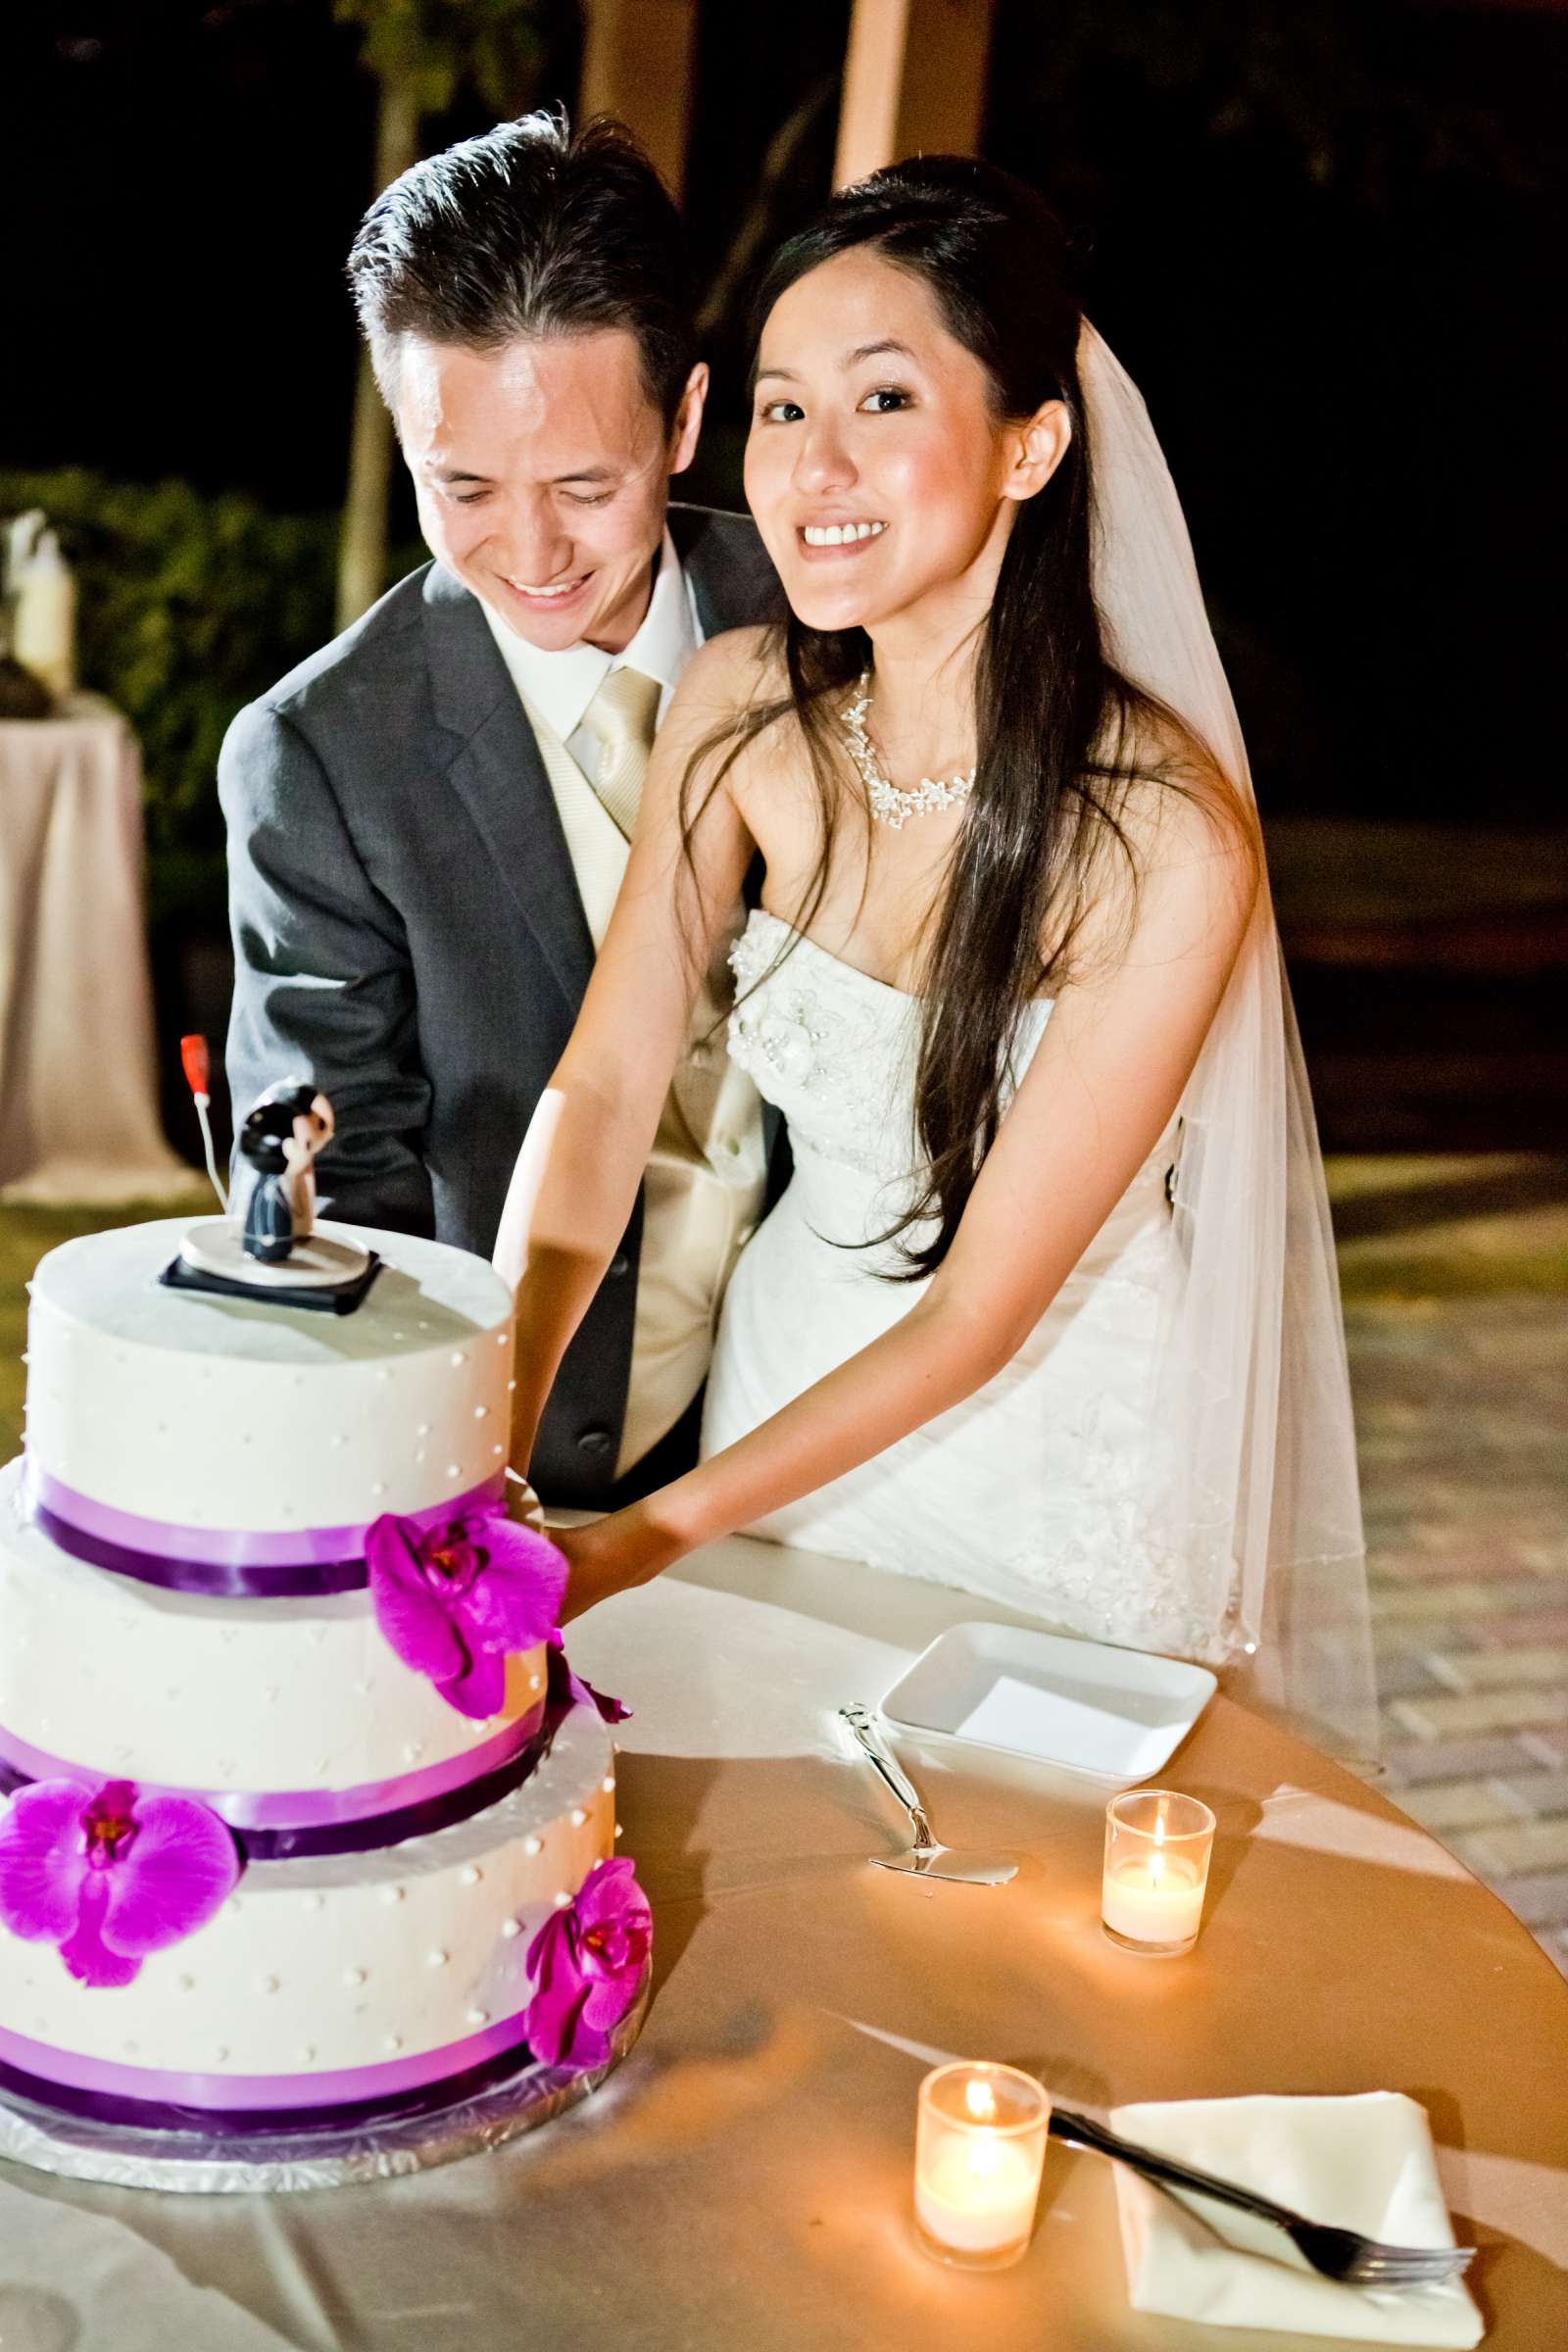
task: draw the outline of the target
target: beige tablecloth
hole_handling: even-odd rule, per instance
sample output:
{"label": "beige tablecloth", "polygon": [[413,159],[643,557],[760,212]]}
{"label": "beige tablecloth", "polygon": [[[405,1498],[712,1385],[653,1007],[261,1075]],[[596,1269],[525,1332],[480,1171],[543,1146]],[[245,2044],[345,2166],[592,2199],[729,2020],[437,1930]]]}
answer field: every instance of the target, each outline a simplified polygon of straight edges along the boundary
{"label": "beige tablecloth", "polygon": [[915,2091],[926,2066],[953,2053],[1022,2063],[1078,2105],[1252,2092],[1405,2090],[1426,2105],[1460,2234],[1484,2248],[1472,2275],[1495,2352],[1553,2352],[1568,2336],[1568,1988],[1518,1924],[1425,1835],[1352,1779],[1221,1698],[1161,1777],[1207,1799],[1221,1822],[1208,1917],[1196,1952],[1177,1963],[1141,1962],[1110,1947],[1097,1925],[1102,1799],[1058,1776],[905,1748],[948,1840],[1011,1846],[1027,1859],[1022,1876],[1001,1891],[910,1882],[865,1866],[895,1842],[897,1818],[873,1775],[840,1746],[832,1711],[851,1696],[875,1701],[909,1656],[948,1623],[999,1613],[950,1593],[734,1541],[573,1628],[573,1661],[638,1710],[622,1729],[621,1816],[657,1911],[657,1994],[641,2043],[600,2095],[544,2132],[494,2155],[383,2186],[266,2200],[200,2200],[69,2186],[12,2171],[11,2180],[117,2217],[305,2352],[1277,2352],[1299,2339],[1177,2325],[1128,2311],[1110,2176],[1098,2159],[1052,2149],[1035,2243],[1017,2270],[990,2278],[945,2271],[915,2250],[907,2222]]}
{"label": "beige tablecloth", "polygon": [[166,1144],[158,1120],[151,995],[143,921],[141,774],[136,740],[122,716],[99,698],[80,696],[55,720],[0,722],[0,1195],[10,1199],[60,1202],[166,1199],[195,1181]]}

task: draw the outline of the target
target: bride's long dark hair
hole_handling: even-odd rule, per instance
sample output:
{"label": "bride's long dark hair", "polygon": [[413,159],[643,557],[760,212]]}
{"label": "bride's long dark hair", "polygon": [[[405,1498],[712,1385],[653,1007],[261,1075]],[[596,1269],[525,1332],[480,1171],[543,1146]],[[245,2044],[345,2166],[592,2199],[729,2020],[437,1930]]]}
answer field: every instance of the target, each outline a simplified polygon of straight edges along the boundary
{"label": "bride's long dark hair", "polygon": [[[1042,199],[1012,176],[974,159],[935,155],[886,169],[844,190],[774,257],[755,296],[751,350],[781,295],[814,269],[850,250],[867,246],[923,280],[949,332],[986,368],[997,416],[1017,421],[1058,399],[1071,416],[1071,445],[1043,491],[1020,506],[977,648],[974,686],[977,777],[924,942],[914,1119],[925,1161],[912,1204],[891,1231],[903,1237],[904,1279],[926,1276],[945,1258],[1007,1102],[1009,1053],[1027,1005],[1065,979],[1088,898],[1105,882],[1105,851],[1129,854],[1117,804],[1171,720],[1108,662],[1091,584],[1092,459],[1076,358],[1081,321],[1063,230]],[[701,805],[741,750],[765,728],[794,715],[808,748],[820,801],[821,854],[793,924],[807,933],[825,893],[847,776],[836,713],[871,656],[863,630],[818,631],[791,615],[780,630],[789,693],[752,708],[737,722],[715,773],[705,744],[687,775],[682,815],[688,849]]]}

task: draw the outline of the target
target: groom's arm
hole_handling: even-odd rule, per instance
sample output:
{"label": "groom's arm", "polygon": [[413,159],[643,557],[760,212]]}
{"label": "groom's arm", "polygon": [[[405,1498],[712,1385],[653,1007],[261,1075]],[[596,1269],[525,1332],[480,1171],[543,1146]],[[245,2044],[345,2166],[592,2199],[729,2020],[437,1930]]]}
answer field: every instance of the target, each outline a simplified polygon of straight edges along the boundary
{"label": "groom's arm", "polygon": [[428,1235],[434,1232],[431,1188],[421,1150],[430,1091],[418,1054],[413,973],[401,917],[370,882],[344,818],[325,764],[292,717],[258,702],[240,712],[227,733],[219,763],[220,794],[228,829],[230,913],[236,968],[226,1065],[235,1124],[264,1086],[292,1073],[311,1077],[333,1102],[337,1134],[318,1164],[321,1213],[345,1221]]}

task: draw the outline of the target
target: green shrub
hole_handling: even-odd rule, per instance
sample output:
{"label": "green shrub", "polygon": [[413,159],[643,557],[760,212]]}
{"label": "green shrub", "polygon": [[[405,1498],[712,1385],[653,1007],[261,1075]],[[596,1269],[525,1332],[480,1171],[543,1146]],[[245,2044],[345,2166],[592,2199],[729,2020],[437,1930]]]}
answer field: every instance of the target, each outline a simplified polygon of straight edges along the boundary
{"label": "green shrub", "polygon": [[235,711],[331,635],[338,516],[274,514],[241,492],[205,496],[176,479],[150,486],[109,481],[81,468],[47,473],[0,473],[0,515],[41,506],[58,528],[78,581],[78,672],[81,685],[109,696],[127,715],[141,740],[146,780],[149,913],[155,921],[170,915],[222,919],[222,826],[214,782],[222,734]]}

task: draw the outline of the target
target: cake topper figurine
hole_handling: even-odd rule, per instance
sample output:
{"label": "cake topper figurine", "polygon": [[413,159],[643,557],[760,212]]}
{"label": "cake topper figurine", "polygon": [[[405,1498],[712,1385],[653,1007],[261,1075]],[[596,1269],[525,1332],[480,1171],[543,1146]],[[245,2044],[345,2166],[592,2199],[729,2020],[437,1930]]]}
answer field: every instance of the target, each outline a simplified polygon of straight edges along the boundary
{"label": "cake topper figurine", "polygon": [[218,1171],[208,1116],[209,1057],[205,1039],[193,1034],[181,1039],[181,1064],[195,1102],[211,1179],[226,1213],[222,1218],[202,1220],[185,1231],[178,1258],[164,1278],[178,1288],[193,1288],[343,1311],[357,1304],[381,1261],[346,1235],[317,1231],[315,1160],[334,1136],[331,1102],[310,1079],[293,1076],[270,1085],[239,1123],[231,1184],[226,1193]]}
{"label": "cake topper figurine", "polygon": [[315,1157],[332,1138],[334,1121],[330,1102],[312,1083],[290,1079],[268,1088],[243,1120],[237,1139],[238,1165],[228,1206],[229,1221],[239,1230],[243,1253],[269,1266],[289,1259],[296,1243],[308,1239],[315,1231]]}

